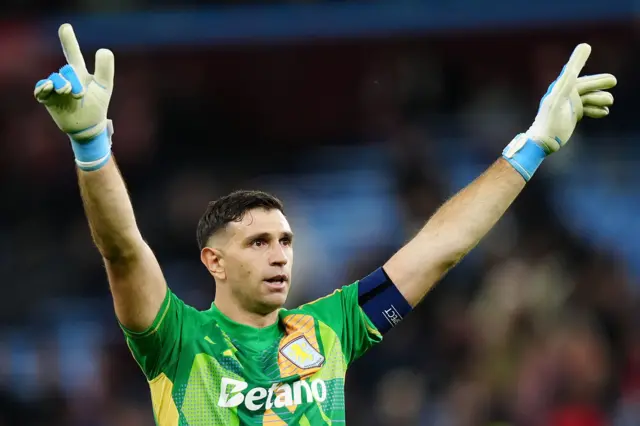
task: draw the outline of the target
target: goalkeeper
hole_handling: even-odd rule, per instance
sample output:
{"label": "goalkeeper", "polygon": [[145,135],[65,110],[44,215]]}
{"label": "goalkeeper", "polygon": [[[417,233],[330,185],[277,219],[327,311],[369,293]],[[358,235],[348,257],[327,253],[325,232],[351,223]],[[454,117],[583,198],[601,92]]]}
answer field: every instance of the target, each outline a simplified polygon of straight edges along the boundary
{"label": "goalkeeper", "polygon": [[568,143],[578,121],[585,116],[595,118],[607,117],[614,98],[606,90],[615,86],[616,78],[609,74],[578,77],[592,50],[588,44],[580,44],[540,102],[538,113],[530,128],[509,143],[500,156],[480,177],[445,203],[428,221],[417,235],[378,269],[362,279],[316,301],[291,310],[283,308],[292,281],[293,235],[279,200],[268,194],[252,191],[235,192],[209,204],[197,227],[201,261],[214,279],[217,295],[209,310],[198,311],[182,302],[167,286],[160,265],[138,229],[128,194],[111,152],[112,129],[107,112],[114,84],[114,55],[103,48],[96,53],[94,75],[89,74],[71,25],[63,24],[58,32],[68,64],[35,85],[35,94],[61,130],[68,135],[75,158],[83,203],[95,244],[104,259],[117,317],[132,353],[149,382],[156,423],[161,426],[250,425],[331,425],[345,422],[344,386],[346,369],[410,312],[451,267],[461,260],[494,225],[526,185],[545,158]]}

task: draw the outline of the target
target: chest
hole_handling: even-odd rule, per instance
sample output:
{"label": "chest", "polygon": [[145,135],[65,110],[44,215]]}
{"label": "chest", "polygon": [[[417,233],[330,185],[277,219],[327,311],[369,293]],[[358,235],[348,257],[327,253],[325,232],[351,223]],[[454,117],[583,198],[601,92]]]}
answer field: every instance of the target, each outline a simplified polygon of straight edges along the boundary
{"label": "chest", "polygon": [[215,326],[206,327],[183,342],[176,378],[179,385],[178,400],[184,401],[179,405],[184,413],[189,412],[189,407],[206,406],[211,407],[209,414],[224,417],[230,408],[248,422],[256,416],[277,416],[288,421],[301,416],[311,419],[341,412],[343,406],[344,380],[346,369],[340,341],[329,334],[320,332],[303,332],[290,328],[274,338],[257,345],[251,344]]}
{"label": "chest", "polygon": [[[337,339],[323,339],[321,334],[314,329],[285,328],[279,335],[259,342],[247,341],[225,331],[215,324],[204,328],[183,343],[179,369],[183,375],[190,376],[195,373],[208,374],[220,379],[233,377],[240,378],[248,382],[263,385],[292,382],[317,375],[328,367],[331,369],[335,367],[336,361],[342,359],[342,351]],[[334,371],[331,376],[337,376]]]}

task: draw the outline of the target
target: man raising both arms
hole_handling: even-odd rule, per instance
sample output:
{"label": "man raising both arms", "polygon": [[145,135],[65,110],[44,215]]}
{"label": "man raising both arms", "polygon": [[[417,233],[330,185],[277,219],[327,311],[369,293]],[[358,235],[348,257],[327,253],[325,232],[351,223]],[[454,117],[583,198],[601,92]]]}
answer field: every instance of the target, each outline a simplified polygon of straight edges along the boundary
{"label": "man raising both arms", "polygon": [[507,145],[501,157],[481,176],[442,206],[408,244],[372,274],[327,296],[293,310],[282,309],[291,283],[293,235],[280,202],[268,193],[245,191],[235,192],[209,204],[197,227],[202,262],[215,280],[216,298],[210,309],[202,312],[184,304],[167,286],[157,260],[139,232],[125,185],[111,154],[111,125],[106,115],[113,87],[114,55],[103,48],[96,53],[94,76],[89,74],[71,26],[64,23],[58,31],[68,65],[36,84],[35,98],[45,106],[60,129],[69,136],[75,156],[82,199],[95,244],[104,260],[117,315],[132,353],[149,381],[155,418],[158,426],[269,425],[337,425],[345,422],[344,381],[346,369],[410,312],[433,286],[452,267],[477,244],[505,212],[546,156],[558,150],[568,141],[582,115],[599,118],[607,116],[614,97],[604,90],[614,87],[617,80],[610,73],[577,78],[592,49],[584,43],[577,47],[560,75],[544,96],[533,125]]}

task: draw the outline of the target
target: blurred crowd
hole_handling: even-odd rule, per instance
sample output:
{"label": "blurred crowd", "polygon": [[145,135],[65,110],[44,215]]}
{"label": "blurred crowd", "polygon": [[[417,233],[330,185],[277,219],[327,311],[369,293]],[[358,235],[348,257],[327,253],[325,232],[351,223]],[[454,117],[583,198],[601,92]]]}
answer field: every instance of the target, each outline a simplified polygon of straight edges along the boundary
{"label": "blurred crowd", "polygon": [[[101,0],[59,0],[53,3],[42,0],[7,0],[4,7],[9,16],[50,16],[52,12],[59,13],[75,12],[86,13],[93,13],[116,12],[158,10],[174,10],[195,9],[210,6],[248,6],[281,5],[340,2],[344,0],[206,0],[111,0],[107,1]],[[372,0],[348,0],[354,2],[369,2]],[[421,0],[401,0],[405,1],[423,1]]]}
{"label": "blurred crowd", "polygon": [[[631,36],[624,27],[582,27],[540,35],[519,31],[390,40],[335,41],[302,46],[171,49],[149,52],[116,52],[116,87],[110,111],[115,128],[114,152],[127,182],[142,232],[158,256],[171,287],[184,301],[205,310],[214,298],[213,282],[199,262],[194,227],[207,202],[235,188],[267,189],[283,199],[297,237],[291,306],[316,298],[371,272],[413,235],[443,201],[488,166],[515,134],[526,129],[535,115],[538,100],[559,71],[574,44],[585,39],[595,47],[587,72],[613,72],[620,80],[612,116],[598,123],[584,123],[566,151],[549,160],[500,224],[383,343],[356,363],[348,376],[347,415],[350,426],[404,425],[411,426],[632,426],[640,424],[640,329],[637,317],[637,272],[629,258],[634,249],[609,238],[593,239],[582,199],[567,185],[586,189],[588,201],[604,185],[603,194],[620,194],[623,203],[596,203],[595,215],[625,227],[627,240],[640,240],[633,221],[623,222],[633,201],[627,171],[639,161],[630,145],[640,130],[634,115],[638,62]],[[113,316],[104,270],[90,240],[75,181],[72,154],[65,139],[30,94],[33,83],[61,65],[62,55],[44,54],[24,35],[14,43],[30,47],[13,65],[0,65],[0,194],[4,202],[0,214],[0,265],[4,297],[0,298],[0,426],[151,426],[153,420],[147,383],[129,353]],[[593,175],[604,179],[593,185]]]}

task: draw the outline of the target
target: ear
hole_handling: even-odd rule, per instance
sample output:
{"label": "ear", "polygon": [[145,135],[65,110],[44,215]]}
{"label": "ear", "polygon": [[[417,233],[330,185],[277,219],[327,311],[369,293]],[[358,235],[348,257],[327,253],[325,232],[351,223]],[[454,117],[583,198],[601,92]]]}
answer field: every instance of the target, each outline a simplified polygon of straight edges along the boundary
{"label": "ear", "polygon": [[217,249],[209,247],[204,247],[201,252],[201,260],[202,262],[213,277],[217,280],[222,280],[226,279],[225,263],[221,252]]}

